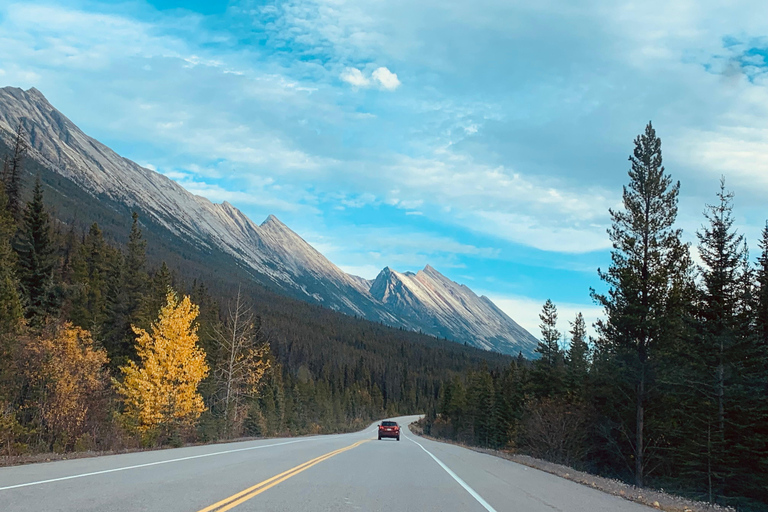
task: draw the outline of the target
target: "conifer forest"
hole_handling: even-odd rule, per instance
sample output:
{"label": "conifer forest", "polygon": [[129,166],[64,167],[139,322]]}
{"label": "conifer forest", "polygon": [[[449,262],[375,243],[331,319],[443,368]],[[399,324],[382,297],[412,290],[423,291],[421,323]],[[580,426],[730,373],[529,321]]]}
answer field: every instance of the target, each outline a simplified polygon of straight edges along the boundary
{"label": "conifer forest", "polygon": [[582,316],[559,318],[557,305],[548,300],[542,307],[538,359],[514,358],[352,317],[275,294],[233,270],[227,279],[212,279],[182,255],[159,252],[145,236],[141,211],[122,219],[123,230],[105,232],[97,219],[66,219],[49,199],[53,193],[29,157],[25,133],[20,128],[4,156],[0,192],[0,455],[10,458],[34,453],[118,450],[260,436],[281,436],[356,430],[382,417],[422,413],[425,434],[477,446],[522,453],[598,474],[744,510],[765,510],[768,505],[768,223],[758,243],[759,254],[749,255],[746,238],[734,227],[737,202],[724,177],[702,209],[701,226],[691,244],[677,224],[680,184],[663,165],[660,139],[650,122],[634,142],[620,204],[610,211],[611,260],[606,268],[596,269],[592,299],[604,310],[601,320],[589,327]]}

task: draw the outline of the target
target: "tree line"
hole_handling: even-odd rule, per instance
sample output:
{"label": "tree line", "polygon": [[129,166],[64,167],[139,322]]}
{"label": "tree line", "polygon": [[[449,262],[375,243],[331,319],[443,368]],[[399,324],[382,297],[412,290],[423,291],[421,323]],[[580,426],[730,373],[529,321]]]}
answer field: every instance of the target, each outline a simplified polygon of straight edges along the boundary
{"label": "tree line", "polygon": [[[733,197],[722,179],[713,204],[706,206],[696,248],[685,243],[676,222],[680,186],[663,168],[660,139],[651,124],[635,140],[621,208],[609,211],[612,223],[608,233],[613,245],[610,267],[597,273],[608,289],[605,293],[592,292],[593,299],[604,309],[604,318],[595,323],[596,337],[589,340],[583,315],[575,316],[565,334],[558,325],[557,306],[547,300],[541,314],[540,358],[532,362],[519,358],[504,369],[474,370],[452,380],[441,392],[440,400],[424,422],[428,433],[482,446],[515,450],[644,486],[671,489],[708,502],[735,506],[744,510],[764,510],[768,502],[768,223],[759,242],[761,253],[754,263],[750,260],[745,237],[734,228]],[[690,254],[697,250],[701,261],[695,265]]]}
{"label": "tree line", "polygon": [[48,183],[26,171],[40,166],[30,158],[24,132],[20,126],[3,161],[0,195],[0,454],[11,455],[48,451],[105,450],[253,436],[291,435],[352,430],[382,416],[413,412],[433,407],[444,378],[482,363],[494,367],[504,366],[506,357],[365,321],[274,294],[242,275],[226,275],[209,286],[183,263],[173,268],[160,258],[153,259],[138,211],[126,219],[127,235],[104,232],[97,222],[85,225],[58,217],[49,198],[56,199],[58,182]]}

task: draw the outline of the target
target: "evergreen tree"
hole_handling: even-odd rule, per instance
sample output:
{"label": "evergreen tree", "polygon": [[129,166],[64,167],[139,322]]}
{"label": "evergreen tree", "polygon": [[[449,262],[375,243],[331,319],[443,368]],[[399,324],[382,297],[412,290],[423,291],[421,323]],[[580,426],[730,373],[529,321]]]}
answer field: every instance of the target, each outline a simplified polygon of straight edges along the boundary
{"label": "evergreen tree", "polygon": [[494,436],[493,427],[494,419],[494,396],[493,381],[490,374],[487,370],[482,370],[471,374],[467,391],[468,404],[470,408],[471,422],[472,420],[473,443],[480,446],[490,446]]}
{"label": "evergreen tree", "polygon": [[589,370],[589,347],[587,342],[586,325],[583,315],[579,312],[574,321],[570,323],[571,327],[570,334],[570,344],[566,356],[568,382],[572,393],[582,394],[583,389]]}
{"label": "evergreen tree", "polygon": [[123,365],[135,355],[130,334],[131,324],[128,308],[128,296],[125,284],[125,259],[120,251],[115,251],[106,269],[106,284],[104,306],[104,314],[105,318],[101,330],[102,342],[109,356],[110,364],[113,369]]}
{"label": "evergreen tree", "polygon": [[557,322],[558,316],[556,307],[552,301],[548,299],[545,303],[539,316],[541,322],[540,327],[542,335],[542,339],[535,350],[537,353],[541,354],[541,359],[547,366],[554,367],[559,363],[559,360],[562,355],[559,344],[561,335],[557,328]]}
{"label": "evergreen tree", "polygon": [[762,251],[758,259],[758,264],[756,272],[756,284],[755,319],[757,332],[763,347],[768,351],[768,221],[762,232],[762,236],[759,242],[759,246]]}
{"label": "evergreen tree", "polygon": [[163,261],[160,268],[154,274],[145,295],[141,299],[141,305],[137,317],[137,325],[142,327],[150,325],[154,318],[156,318],[159,310],[164,305],[168,290],[172,288],[174,283],[173,275],[167,265],[165,261]]}
{"label": "evergreen tree", "polygon": [[55,249],[51,237],[51,228],[49,215],[44,203],[42,186],[39,175],[36,180],[31,201],[27,203],[23,217],[23,222],[20,232],[17,252],[19,257],[19,273],[26,305],[26,317],[37,323],[55,310],[55,304],[53,294],[53,272],[55,261]]}
{"label": "evergreen tree", "polygon": [[6,207],[16,221],[20,220],[22,212],[22,205],[21,201],[22,185],[23,161],[28,147],[25,139],[23,126],[20,122],[15,133],[13,151],[11,155],[4,158],[3,170],[3,174],[2,178],[5,186],[5,191],[8,199]]}
{"label": "evergreen tree", "polygon": [[674,184],[662,165],[661,142],[650,122],[643,133],[635,139],[635,148],[629,159],[631,163],[629,186],[624,186],[622,210],[610,210],[613,226],[607,231],[613,245],[611,266],[607,272],[598,271],[600,278],[611,287],[606,295],[592,292],[595,301],[604,307],[608,319],[597,323],[602,351],[615,357],[620,366],[629,370],[626,382],[634,391],[634,412],[632,420],[626,414],[620,419],[622,432],[631,440],[629,459],[634,459],[635,483],[640,487],[644,486],[648,447],[646,413],[649,388],[652,383],[654,359],[663,346],[673,340],[680,323],[675,317],[678,313],[675,309],[676,287],[687,270],[688,248],[681,240],[682,231],[674,228],[677,212],[679,182]]}
{"label": "evergreen tree", "polygon": [[124,286],[127,297],[127,307],[131,319],[131,323],[136,323],[142,304],[142,300],[146,292],[147,288],[148,277],[146,271],[146,242],[143,238],[142,232],[139,225],[139,217],[137,212],[133,212],[132,217],[132,224],[127,247],[127,253],[125,259]]}
{"label": "evergreen tree", "polygon": [[721,179],[717,204],[707,206],[705,217],[708,222],[697,234],[699,239],[699,251],[703,264],[700,270],[702,281],[699,314],[701,332],[696,344],[691,350],[694,363],[697,367],[698,378],[706,383],[706,387],[696,389],[698,414],[692,416],[703,415],[699,421],[707,429],[699,428],[700,436],[707,435],[696,443],[695,433],[688,434],[688,444],[704,448],[687,452],[689,467],[698,459],[702,460],[698,472],[706,476],[709,502],[724,493],[723,487],[726,470],[726,423],[727,395],[732,383],[734,349],[739,342],[739,305],[744,296],[741,289],[742,283],[743,261],[746,255],[743,248],[744,238],[733,229],[732,194],[726,191],[724,179]]}
{"label": "evergreen tree", "polygon": [[[113,366],[123,365],[127,360],[136,358],[133,340],[132,324],[147,326],[152,316],[152,309],[161,307],[162,295],[158,289],[151,298],[146,295],[150,284],[146,269],[146,243],[141,232],[138,213],[132,212],[132,224],[124,255],[117,253],[108,272],[106,303],[107,318],[103,338]],[[200,303],[193,297],[195,304]]]}
{"label": "evergreen tree", "polygon": [[114,262],[116,258],[116,251],[107,244],[98,226],[95,222],[90,228],[80,248],[76,259],[73,265],[75,286],[77,290],[70,315],[74,324],[84,329],[99,333],[102,324],[106,319],[106,311],[109,276],[110,269],[114,268]]}
{"label": "evergreen tree", "polygon": [[564,392],[565,377],[564,356],[559,344],[562,335],[557,328],[558,315],[556,306],[548,299],[545,303],[539,316],[542,322],[540,326],[542,338],[535,350],[542,357],[534,362],[534,370],[531,377],[531,386],[533,393],[537,398],[552,397]]}
{"label": "evergreen tree", "polygon": [[0,186],[0,335],[13,331],[18,327],[23,315],[23,310],[19,294],[19,284],[16,272],[16,254],[12,248],[11,241],[16,229],[16,225],[6,207],[7,203],[7,197],[4,189]]}

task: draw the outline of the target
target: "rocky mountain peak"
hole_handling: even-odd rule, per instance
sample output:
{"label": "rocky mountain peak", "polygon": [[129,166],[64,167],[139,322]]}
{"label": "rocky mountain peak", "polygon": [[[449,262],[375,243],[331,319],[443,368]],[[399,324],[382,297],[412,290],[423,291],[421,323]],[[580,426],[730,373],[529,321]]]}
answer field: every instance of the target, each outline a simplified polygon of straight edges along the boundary
{"label": "rocky mountain peak", "polygon": [[27,96],[31,99],[35,99],[34,100],[47,106],[52,107],[50,103],[44,95],[36,87],[32,87],[26,91]]}
{"label": "rocky mountain peak", "polygon": [[279,227],[283,228],[287,228],[287,226],[278,219],[275,215],[271,214],[262,222],[261,227],[262,225],[262,227],[266,225]]}
{"label": "rocky mountain peak", "polygon": [[215,204],[203,197],[193,195],[171,179],[124,158],[86,134],[50,104],[42,93],[34,88],[26,90],[8,87],[0,89],[0,137],[9,138],[21,121],[31,140],[30,156],[51,171],[69,180],[97,202],[106,199],[136,210],[164,231],[164,236],[177,237],[201,250],[215,249],[250,270],[255,279],[288,295],[389,325],[417,330],[458,341],[466,341],[478,347],[515,354],[519,351],[531,355],[537,341],[486,298],[479,298],[467,287],[453,282],[428,264],[418,272],[398,272],[386,266],[373,281],[346,274],[275,216],[270,214],[259,226],[229,202]]}

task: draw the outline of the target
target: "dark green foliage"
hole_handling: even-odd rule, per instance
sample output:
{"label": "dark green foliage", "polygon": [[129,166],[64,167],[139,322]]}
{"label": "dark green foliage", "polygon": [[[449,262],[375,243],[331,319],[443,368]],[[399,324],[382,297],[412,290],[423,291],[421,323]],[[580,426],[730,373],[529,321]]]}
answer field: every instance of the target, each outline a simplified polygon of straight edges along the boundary
{"label": "dark green foliage", "polygon": [[735,496],[757,499],[765,493],[768,470],[761,461],[766,461],[768,439],[760,426],[766,421],[766,370],[768,366],[760,329],[760,267],[757,271],[757,293],[744,239],[733,227],[732,194],[725,190],[724,180],[721,181],[717,204],[708,206],[705,215],[708,222],[699,234],[699,250],[703,263],[701,270],[702,282],[697,318],[697,333],[689,347],[690,381],[696,382],[681,398],[691,422],[701,427],[687,432],[678,450],[690,485],[710,502],[741,505]]}
{"label": "dark green foliage", "polygon": [[106,319],[107,300],[111,284],[112,294],[115,294],[114,286],[119,286],[114,282],[119,279],[120,269],[120,256],[118,251],[107,244],[98,225],[94,223],[80,246],[72,264],[73,270],[72,280],[74,297],[71,302],[70,317],[73,323],[87,330],[95,332],[100,331]]}
{"label": "dark green foliage", "polygon": [[31,201],[27,203],[23,216],[23,221],[19,234],[17,248],[19,267],[19,274],[23,292],[26,309],[25,316],[33,322],[39,324],[56,310],[56,298],[54,294],[53,272],[55,263],[55,248],[52,241],[51,222],[43,198],[42,184],[38,176],[36,180]]}
{"label": "dark green foliage", "polygon": [[554,367],[558,364],[562,355],[560,349],[559,343],[561,335],[557,328],[557,320],[558,316],[556,307],[549,298],[545,303],[539,316],[541,322],[540,327],[542,335],[542,339],[534,351],[540,354],[542,363],[550,367]]}
{"label": "dark green foliage", "polygon": [[[260,320],[260,335],[269,342],[271,367],[258,393],[247,397],[241,429],[225,429],[215,379],[204,380],[200,390],[209,408],[189,438],[207,442],[240,432],[254,436],[336,432],[364,427],[371,420],[404,413],[425,412],[427,433],[487,447],[519,451],[610,476],[654,485],[748,510],[764,510],[768,494],[768,227],[763,234],[757,268],[752,269],[730,219],[730,197],[721,188],[720,205],[709,208],[701,239],[705,265],[699,289],[695,288],[687,249],[674,226],[678,190],[661,166],[660,143],[650,125],[637,140],[622,212],[612,212],[612,266],[602,276],[610,291],[593,296],[605,307],[607,319],[598,325],[599,339],[588,342],[583,315],[570,322],[568,350],[561,349],[556,306],[549,300],[542,311],[541,359],[530,363],[521,356],[515,359],[358,319],[274,293],[261,285],[269,281],[240,267],[233,257],[173,235],[149,216],[143,217],[105,196],[96,201],[75,184],[29,159],[21,169],[41,176],[33,191],[21,191],[30,200],[18,230],[8,213],[0,216],[0,411],[6,430],[2,431],[4,451],[48,449],[38,430],[40,393],[23,380],[24,343],[46,323],[73,320],[93,331],[94,339],[108,349],[113,377],[117,366],[134,357],[132,325],[150,327],[171,286],[200,306],[200,341],[213,368],[217,356],[212,327],[223,322],[221,306],[235,296],[238,286]],[[92,431],[76,445],[108,450],[132,443],[112,421],[117,402],[105,396]],[[20,321],[20,302],[12,297],[18,288],[30,322]],[[17,229],[13,250],[7,242]],[[635,456],[642,435],[642,457]]]}
{"label": "dark green foliage", "polygon": [[561,334],[557,327],[557,308],[551,300],[547,300],[543,306],[542,312],[539,316],[541,322],[540,326],[542,338],[535,351],[541,354],[541,358],[535,361],[533,370],[536,375],[532,382],[533,387],[532,391],[538,397],[551,397],[561,393],[565,385],[565,363],[564,354],[560,347]]}
{"label": "dark green foliage", "polygon": [[570,323],[571,327],[570,334],[570,343],[566,356],[567,386],[574,399],[583,399],[586,391],[584,387],[587,381],[589,369],[589,346],[587,342],[587,333],[585,320],[582,314],[578,313],[574,321]]}
{"label": "dark green foliage", "polygon": [[[105,306],[107,313],[103,331],[104,345],[108,352],[112,366],[116,368],[135,356],[134,344],[135,336],[132,326],[146,326],[151,314],[151,308],[161,308],[159,294],[155,293],[152,297],[147,297],[150,284],[146,269],[146,241],[139,226],[139,217],[137,212],[133,212],[131,228],[125,250],[125,254],[118,252],[113,259],[108,275],[106,301]],[[193,289],[193,301],[199,305],[198,298]],[[147,304],[151,299],[154,304]]]}
{"label": "dark green foliage", "polygon": [[760,339],[760,343],[763,347],[768,349],[768,222],[762,232],[762,239],[758,242],[762,252],[759,257],[756,272],[756,290],[755,313],[755,320],[757,332]]}
{"label": "dark green foliage", "polygon": [[125,257],[124,270],[124,288],[127,300],[127,308],[131,316],[131,323],[135,322],[142,303],[142,298],[146,292],[148,276],[146,270],[146,249],[147,243],[143,236],[142,232],[139,225],[139,216],[137,212],[132,212],[132,224],[127,247],[127,253]]}
{"label": "dark green foliage", "polygon": [[15,133],[12,151],[4,157],[3,164],[2,175],[7,201],[5,207],[14,220],[18,221],[21,217],[22,211],[22,180],[24,159],[27,149],[27,144],[24,134],[23,126],[19,124]]}
{"label": "dark green foliage", "polygon": [[688,464],[697,459],[701,459],[701,474],[706,476],[707,497],[711,502],[723,494],[726,477],[727,458],[730,451],[729,446],[726,418],[729,414],[731,394],[736,369],[735,350],[742,334],[739,330],[738,308],[741,297],[739,290],[741,279],[743,252],[743,238],[733,228],[732,195],[725,190],[724,180],[721,180],[717,204],[708,206],[704,216],[708,222],[699,233],[699,253],[703,262],[701,273],[703,280],[699,310],[700,334],[695,345],[690,348],[699,365],[697,374],[704,385],[699,391],[699,409],[697,416],[706,429],[701,429],[698,438],[688,439],[704,450],[690,450]]}
{"label": "dark green foliage", "polygon": [[[624,191],[624,210],[611,213],[614,223],[609,233],[614,245],[611,268],[598,274],[609,286],[608,293],[592,295],[605,309],[607,319],[596,323],[599,339],[588,342],[585,323],[581,314],[571,323],[569,347],[565,355],[565,385],[558,384],[556,309],[548,300],[542,313],[542,339],[538,351],[543,358],[530,363],[519,357],[507,372],[473,371],[444,385],[436,409],[423,421],[426,433],[484,446],[511,449],[635,483],[671,489],[695,498],[727,505],[746,511],[764,510],[768,502],[768,224],[764,230],[756,270],[750,266],[743,238],[734,229],[730,195],[721,183],[717,204],[706,208],[706,223],[699,235],[703,266],[696,284],[687,248],[675,226],[679,185],[673,183],[662,167],[660,142],[649,124],[644,134],[636,139],[629,185]],[[489,400],[486,390],[489,380],[493,382],[493,400]]]}
{"label": "dark green foliage", "polygon": [[17,258],[16,254],[12,249],[11,241],[16,229],[16,225],[6,207],[7,197],[4,190],[0,187],[0,336],[15,331],[24,313],[19,295],[19,283],[16,273],[16,264]]}
{"label": "dark green foliage", "polygon": [[168,290],[175,288],[174,276],[164,260],[160,267],[153,275],[143,296],[140,301],[138,312],[136,315],[136,325],[144,329],[148,329],[154,319],[157,318],[158,312],[165,303]]}
{"label": "dark green foliage", "polygon": [[605,311],[608,320],[598,322],[599,345],[604,357],[613,357],[616,364],[625,369],[617,385],[626,384],[628,392],[634,396],[634,404],[616,417],[617,435],[629,441],[623,455],[634,462],[635,484],[643,487],[646,468],[650,466],[649,456],[664,432],[655,429],[654,418],[646,416],[646,402],[654,399],[657,357],[678,335],[679,322],[674,300],[688,267],[688,248],[681,240],[682,231],[675,228],[679,183],[674,184],[662,165],[661,142],[649,122],[644,133],[635,139],[635,150],[630,158],[629,185],[624,187],[622,210],[611,210],[612,226],[608,232],[614,247],[611,266],[607,272],[599,271],[600,278],[609,285],[608,294],[592,294]]}

